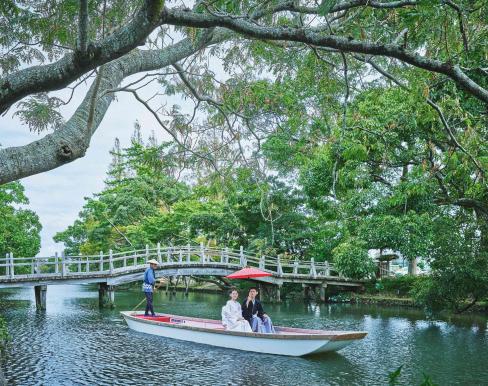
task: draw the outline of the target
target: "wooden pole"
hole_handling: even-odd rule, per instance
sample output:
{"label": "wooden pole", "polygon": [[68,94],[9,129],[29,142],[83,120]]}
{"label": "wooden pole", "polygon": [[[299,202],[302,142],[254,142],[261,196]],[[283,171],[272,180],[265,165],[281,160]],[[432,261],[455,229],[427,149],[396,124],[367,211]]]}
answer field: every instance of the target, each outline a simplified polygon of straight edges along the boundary
{"label": "wooden pole", "polygon": [[34,286],[35,294],[36,308],[39,310],[45,310],[46,308],[46,300],[47,286],[45,285],[37,285],[39,286]]}

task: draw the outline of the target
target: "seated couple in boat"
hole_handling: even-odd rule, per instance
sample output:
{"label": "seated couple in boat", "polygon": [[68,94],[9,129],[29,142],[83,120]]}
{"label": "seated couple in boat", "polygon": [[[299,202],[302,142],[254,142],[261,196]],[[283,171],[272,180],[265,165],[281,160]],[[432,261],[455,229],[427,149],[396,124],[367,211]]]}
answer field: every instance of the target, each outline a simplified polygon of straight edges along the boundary
{"label": "seated couple in boat", "polygon": [[230,292],[230,299],[222,309],[222,323],[227,331],[253,332],[266,333],[275,333],[275,331],[270,317],[266,315],[260,302],[256,297],[258,293],[257,288],[253,287],[249,290],[248,296],[242,305],[237,301],[238,297],[238,291],[234,289]]}

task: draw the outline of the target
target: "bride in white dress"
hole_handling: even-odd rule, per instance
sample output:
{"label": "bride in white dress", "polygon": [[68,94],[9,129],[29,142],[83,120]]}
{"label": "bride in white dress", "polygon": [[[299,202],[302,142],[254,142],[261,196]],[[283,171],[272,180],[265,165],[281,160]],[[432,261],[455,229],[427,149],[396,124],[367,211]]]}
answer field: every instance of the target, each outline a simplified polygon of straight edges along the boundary
{"label": "bride in white dress", "polygon": [[227,301],[226,305],[222,309],[222,323],[227,331],[253,332],[248,322],[242,316],[242,311],[241,306],[239,302],[237,302],[238,294],[237,290],[231,290],[230,297],[231,299]]}

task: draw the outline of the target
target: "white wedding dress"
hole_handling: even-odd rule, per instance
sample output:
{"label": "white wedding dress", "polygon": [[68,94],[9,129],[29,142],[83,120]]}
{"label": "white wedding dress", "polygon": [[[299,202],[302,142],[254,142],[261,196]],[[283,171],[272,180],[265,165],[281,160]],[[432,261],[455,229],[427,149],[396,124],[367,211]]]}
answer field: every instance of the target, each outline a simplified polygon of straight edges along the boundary
{"label": "white wedding dress", "polygon": [[240,303],[236,301],[228,300],[226,304],[222,309],[222,323],[226,330],[232,331],[249,332],[253,332],[249,324],[242,316],[242,311]]}

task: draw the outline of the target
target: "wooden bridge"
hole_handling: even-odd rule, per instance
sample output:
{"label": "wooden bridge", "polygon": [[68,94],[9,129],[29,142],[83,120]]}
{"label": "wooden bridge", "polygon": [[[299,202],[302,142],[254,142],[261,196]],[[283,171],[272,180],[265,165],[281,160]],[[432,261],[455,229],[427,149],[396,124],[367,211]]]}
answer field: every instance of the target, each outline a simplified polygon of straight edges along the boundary
{"label": "wooden bridge", "polygon": [[280,301],[280,288],[285,283],[301,283],[305,289],[319,287],[321,298],[325,297],[325,288],[330,285],[360,287],[364,282],[346,278],[338,274],[328,262],[320,262],[297,260],[286,260],[282,258],[259,255],[246,251],[242,247],[238,250],[226,248],[213,248],[202,245],[196,246],[191,245],[163,247],[159,244],[154,248],[150,248],[147,244],[145,249],[114,253],[110,249],[108,253],[101,252],[97,255],[85,256],[66,256],[62,254],[49,257],[15,257],[10,253],[0,260],[0,288],[31,286],[35,288],[36,303],[39,308],[45,308],[47,285],[99,283],[100,303],[113,304],[116,285],[142,280],[142,274],[146,268],[148,259],[156,259],[160,264],[156,272],[156,277],[191,276],[225,276],[247,266],[254,266],[271,273],[270,277],[258,278],[254,280],[271,285],[275,288],[277,301]]}

